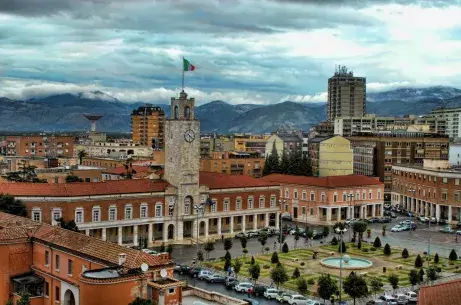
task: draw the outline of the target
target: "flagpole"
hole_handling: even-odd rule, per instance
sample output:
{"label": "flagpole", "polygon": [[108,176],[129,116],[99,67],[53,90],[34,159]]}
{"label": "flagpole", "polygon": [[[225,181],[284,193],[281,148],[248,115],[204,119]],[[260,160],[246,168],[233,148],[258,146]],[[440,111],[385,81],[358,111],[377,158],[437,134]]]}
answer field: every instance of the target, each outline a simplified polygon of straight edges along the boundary
{"label": "flagpole", "polygon": [[184,57],[182,57],[183,59],[182,75],[182,91],[184,91]]}

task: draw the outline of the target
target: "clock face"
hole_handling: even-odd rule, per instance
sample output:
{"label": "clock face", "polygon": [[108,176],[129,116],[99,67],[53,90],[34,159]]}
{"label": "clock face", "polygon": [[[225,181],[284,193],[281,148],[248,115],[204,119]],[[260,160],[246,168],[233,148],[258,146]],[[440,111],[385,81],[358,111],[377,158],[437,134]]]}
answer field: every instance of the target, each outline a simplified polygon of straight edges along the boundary
{"label": "clock face", "polygon": [[195,134],[193,130],[187,130],[184,134],[185,140],[190,143],[191,142],[195,139]]}

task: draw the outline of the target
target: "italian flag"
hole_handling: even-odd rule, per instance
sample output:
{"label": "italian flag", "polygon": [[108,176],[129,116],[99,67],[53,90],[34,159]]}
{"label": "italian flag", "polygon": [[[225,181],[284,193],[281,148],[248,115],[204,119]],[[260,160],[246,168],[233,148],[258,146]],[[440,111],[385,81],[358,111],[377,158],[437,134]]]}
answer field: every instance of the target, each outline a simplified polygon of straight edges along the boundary
{"label": "italian flag", "polygon": [[183,71],[193,71],[195,70],[195,66],[191,64],[190,63],[189,61],[183,58]]}

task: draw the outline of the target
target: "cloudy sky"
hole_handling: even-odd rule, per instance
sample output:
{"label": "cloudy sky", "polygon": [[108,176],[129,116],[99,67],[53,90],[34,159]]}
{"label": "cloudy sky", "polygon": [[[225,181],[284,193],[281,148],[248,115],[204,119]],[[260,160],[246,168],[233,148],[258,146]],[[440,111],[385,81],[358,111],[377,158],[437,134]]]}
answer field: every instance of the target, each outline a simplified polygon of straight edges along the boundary
{"label": "cloudy sky", "polygon": [[454,1],[406,1],[277,0],[215,0],[6,0],[2,0],[0,7],[0,95],[15,99],[25,99],[58,93],[100,90],[127,102],[144,101],[167,103],[170,97],[178,94],[181,81],[182,55],[196,66],[196,71],[185,73],[186,90],[202,103],[217,99],[233,103],[274,103],[285,100],[318,102],[326,100],[327,79],[333,74],[336,65],[346,65],[358,76],[367,76],[368,91],[380,91],[404,86],[459,85],[461,77],[461,4]]}

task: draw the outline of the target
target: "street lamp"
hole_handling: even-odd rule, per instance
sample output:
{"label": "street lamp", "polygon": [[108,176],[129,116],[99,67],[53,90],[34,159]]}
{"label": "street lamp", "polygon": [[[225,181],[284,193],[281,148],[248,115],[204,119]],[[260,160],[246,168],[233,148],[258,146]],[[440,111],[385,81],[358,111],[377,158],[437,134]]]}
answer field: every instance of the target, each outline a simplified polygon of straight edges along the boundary
{"label": "street lamp", "polygon": [[194,209],[196,214],[197,235],[196,246],[196,254],[197,264],[198,262],[199,244],[199,229],[200,231],[199,217],[200,213],[204,214],[204,204],[199,204],[201,205],[194,205]]}
{"label": "street lamp", "polygon": [[[410,200],[410,210],[409,214],[410,220],[410,229],[409,233],[411,236],[411,232],[413,228],[411,221],[412,217],[412,211],[413,213],[412,209],[413,197],[411,197]],[[415,197],[416,195],[416,189],[410,189],[409,192],[414,194],[412,195]],[[416,207],[416,202],[415,203],[415,209]],[[416,199],[414,200],[416,201]]]}
{"label": "street lamp", "polygon": [[281,208],[280,219],[280,241],[280,252],[282,252],[282,238],[283,232],[282,219],[283,221],[282,213],[284,205],[287,201],[286,199],[279,199],[279,203]]}
{"label": "street lamp", "polygon": [[340,268],[339,287],[339,304],[343,303],[342,302],[342,261],[344,260],[346,264],[349,262],[350,258],[347,254],[343,257],[342,253],[343,235],[347,230],[346,228],[342,229],[340,229],[339,227],[335,229],[336,233],[339,235],[340,253]]}
{"label": "street lamp", "polygon": [[[350,214],[352,213],[352,201],[355,196],[354,194],[348,194],[347,197],[349,200],[349,205],[350,211],[349,209]],[[351,233],[349,229],[349,240],[351,243]],[[353,218],[351,214],[350,216],[349,214],[350,219],[352,219]]]}

